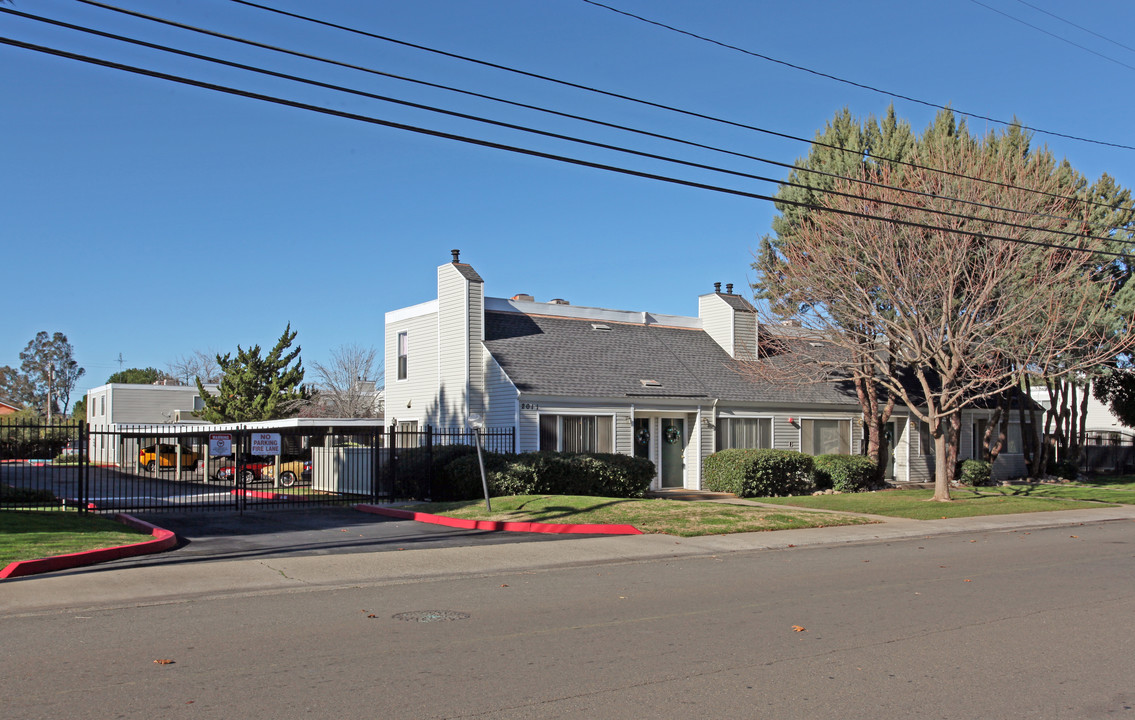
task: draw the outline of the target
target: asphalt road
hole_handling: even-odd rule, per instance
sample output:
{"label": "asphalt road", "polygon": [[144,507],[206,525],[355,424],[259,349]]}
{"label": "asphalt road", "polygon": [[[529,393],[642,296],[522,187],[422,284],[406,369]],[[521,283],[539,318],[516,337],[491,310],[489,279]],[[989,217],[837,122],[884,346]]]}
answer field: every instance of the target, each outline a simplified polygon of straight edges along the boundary
{"label": "asphalt road", "polygon": [[[1135,525],[1125,520],[1066,527],[989,531],[860,543],[488,571],[344,584],[280,583],[255,592],[221,592],[184,599],[151,587],[145,603],[99,603],[92,597],[70,599],[71,609],[31,609],[0,618],[0,677],[5,678],[4,718],[342,718],[913,718],[1135,718]],[[376,569],[384,558],[438,562],[452,551],[432,550],[410,555],[368,555]],[[506,556],[532,546],[499,546],[460,551],[463,558]],[[606,542],[593,539],[539,547],[564,552]],[[97,581],[93,576],[48,580],[45,589]],[[158,568],[111,574],[117,583],[158,572]],[[644,537],[618,543],[665,542]]]}

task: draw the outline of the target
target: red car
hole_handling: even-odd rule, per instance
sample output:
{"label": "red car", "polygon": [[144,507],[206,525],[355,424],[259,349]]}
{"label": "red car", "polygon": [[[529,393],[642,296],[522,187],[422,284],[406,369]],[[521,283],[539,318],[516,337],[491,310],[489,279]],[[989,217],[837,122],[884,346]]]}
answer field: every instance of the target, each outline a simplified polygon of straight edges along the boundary
{"label": "red car", "polygon": [[[259,481],[265,468],[272,468],[274,463],[261,461],[247,462],[243,465],[242,478],[245,483],[251,483]],[[229,464],[217,468],[213,476],[214,479],[220,481],[233,482],[235,477],[236,466]]]}

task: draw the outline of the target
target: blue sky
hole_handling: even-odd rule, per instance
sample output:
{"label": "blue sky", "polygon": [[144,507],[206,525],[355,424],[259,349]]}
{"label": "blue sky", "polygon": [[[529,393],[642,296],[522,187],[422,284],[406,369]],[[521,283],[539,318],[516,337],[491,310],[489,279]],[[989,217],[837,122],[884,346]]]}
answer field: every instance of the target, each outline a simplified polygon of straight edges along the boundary
{"label": "blue sky", "polygon": [[[0,364],[18,365],[18,354],[39,329],[66,333],[87,373],[77,390],[100,384],[120,367],[159,367],[196,350],[229,352],[238,344],[271,346],[291,321],[308,366],[343,344],[382,346],[383,313],[435,296],[435,270],[455,247],[484,276],[488,294],[567,298],[575,304],[690,315],[715,280],[747,287],[752,253],[775,213],[771,203],[548,161],[218,93],[1,45],[0,230],[6,303],[0,318]],[[1134,5],[1128,2],[1065,3],[1054,0],[877,0],[870,2],[727,0],[609,0],[612,6],[787,62],[956,109],[1092,139],[1133,146]],[[579,0],[418,0],[411,2],[263,0],[265,4],[414,43],[808,139],[845,105],[856,115],[883,114],[889,102],[919,130],[936,110],[789,68],[641,22]],[[270,14],[225,0],[117,1],[116,5],[320,56],[789,162],[807,153],[806,144],[664,112]],[[0,36],[387,120],[769,195],[776,185],[676,167],[301,85],[0,15]],[[232,44],[67,0],[17,0],[7,8],[417,102],[776,178],[786,170]],[[1035,137],[1092,179],[1105,172],[1135,188],[1134,151],[1039,134]],[[972,119],[975,131],[995,127]]]}

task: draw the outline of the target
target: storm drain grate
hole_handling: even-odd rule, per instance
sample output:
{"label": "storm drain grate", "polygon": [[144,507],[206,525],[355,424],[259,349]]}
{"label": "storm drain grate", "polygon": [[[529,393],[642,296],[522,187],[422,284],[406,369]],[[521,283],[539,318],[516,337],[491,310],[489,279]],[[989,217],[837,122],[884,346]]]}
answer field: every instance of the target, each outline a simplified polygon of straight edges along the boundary
{"label": "storm drain grate", "polygon": [[467,613],[456,611],[444,611],[437,610],[433,611],[411,611],[394,614],[391,618],[406,621],[423,623],[451,621],[467,619],[471,616]]}

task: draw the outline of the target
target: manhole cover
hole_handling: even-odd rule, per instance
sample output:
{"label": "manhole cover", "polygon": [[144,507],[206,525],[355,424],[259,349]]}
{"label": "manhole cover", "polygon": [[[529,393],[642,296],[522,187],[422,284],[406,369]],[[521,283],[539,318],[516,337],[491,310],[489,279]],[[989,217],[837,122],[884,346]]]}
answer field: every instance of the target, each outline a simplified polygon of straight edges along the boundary
{"label": "manhole cover", "polygon": [[468,613],[453,611],[411,611],[394,614],[393,619],[422,623],[461,620],[466,619],[470,617]]}

